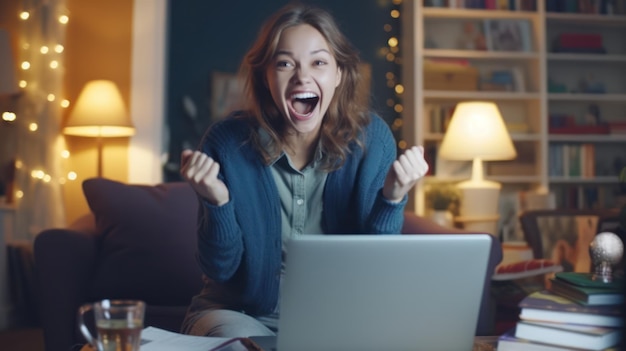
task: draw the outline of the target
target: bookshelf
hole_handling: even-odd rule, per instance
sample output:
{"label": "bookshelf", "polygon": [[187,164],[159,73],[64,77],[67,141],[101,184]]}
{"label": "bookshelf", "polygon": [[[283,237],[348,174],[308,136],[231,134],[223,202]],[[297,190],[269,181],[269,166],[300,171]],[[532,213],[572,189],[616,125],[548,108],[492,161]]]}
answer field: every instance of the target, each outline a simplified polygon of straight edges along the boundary
{"label": "bookshelf", "polygon": [[[611,192],[617,188],[617,163],[622,162],[626,165],[626,60],[626,44],[621,33],[626,32],[626,15],[611,15],[554,12],[553,4],[565,2],[557,0],[464,1],[404,0],[403,5],[403,99],[403,139],[410,145],[425,145],[432,171],[416,188],[409,206],[419,214],[425,215],[424,185],[440,182],[457,182],[469,178],[468,166],[460,163],[452,164],[437,158],[437,149],[443,138],[446,121],[456,103],[469,100],[484,100],[496,102],[502,113],[519,156],[513,161],[485,162],[485,177],[503,184],[501,199],[521,191],[534,190],[555,192],[557,207],[612,206]],[[554,147],[565,145],[591,145],[594,166],[592,172],[576,176],[551,174],[550,168],[555,161]],[[588,39],[601,37],[606,53],[599,54],[554,47],[572,33],[583,34]],[[559,116],[568,116],[584,127],[571,134],[552,129]],[[508,26],[520,37],[518,46],[502,47],[499,38]],[[454,63],[459,71],[445,73],[448,85],[432,84],[438,68]],[[599,133],[590,133],[584,128],[591,120],[616,127]],[[602,192],[593,204],[584,198],[594,187]],[[511,5],[506,9],[496,9],[502,2]],[[498,81],[496,77],[504,72],[505,79]],[[600,117],[593,117],[593,112],[600,110]],[[454,5],[478,8],[459,8]]]}
{"label": "bookshelf", "polygon": [[[619,133],[613,128],[622,124],[626,127],[626,43],[621,34],[626,30],[626,15],[608,15],[589,13],[562,13],[547,11],[545,15],[547,45],[546,54],[548,80],[556,84],[548,84],[547,99],[549,124],[555,116],[570,116],[579,124],[584,124],[597,118],[604,126],[595,132],[591,125],[574,133],[567,134],[567,128],[557,134],[548,128],[548,150],[567,148],[574,149],[589,146],[593,148],[591,174],[577,173],[575,169],[573,174],[555,174],[548,166],[549,188],[556,194],[557,206],[564,207],[585,208],[597,206],[605,207],[615,203],[615,190],[617,186],[617,178],[622,166],[626,164],[626,130]],[[563,50],[558,46],[559,37],[568,33],[577,33],[599,39],[599,49],[603,53],[590,53],[585,50]],[[557,151],[555,157],[549,157],[550,166],[562,162],[563,155]],[[573,156],[575,165],[580,162],[584,165],[589,158],[584,156]]]}

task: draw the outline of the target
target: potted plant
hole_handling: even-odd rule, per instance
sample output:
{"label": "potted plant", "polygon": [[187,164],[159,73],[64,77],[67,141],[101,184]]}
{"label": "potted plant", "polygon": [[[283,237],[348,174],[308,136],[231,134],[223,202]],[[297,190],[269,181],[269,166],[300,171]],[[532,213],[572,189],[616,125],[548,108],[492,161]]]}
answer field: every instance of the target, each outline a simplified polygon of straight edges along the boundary
{"label": "potted plant", "polygon": [[459,197],[459,192],[456,186],[450,183],[438,183],[436,184],[431,184],[426,188],[425,193],[426,204],[428,208],[432,209],[432,219],[440,225],[449,226],[453,226],[453,221],[452,210],[454,206],[458,205]]}

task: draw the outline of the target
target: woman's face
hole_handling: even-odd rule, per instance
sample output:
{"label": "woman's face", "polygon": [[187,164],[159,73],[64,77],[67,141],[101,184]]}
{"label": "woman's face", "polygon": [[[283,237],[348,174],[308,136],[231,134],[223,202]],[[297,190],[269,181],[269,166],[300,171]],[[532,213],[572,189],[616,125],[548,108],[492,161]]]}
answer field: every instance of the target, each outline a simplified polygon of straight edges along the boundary
{"label": "woman's face", "polygon": [[273,100],[285,119],[289,132],[303,134],[313,133],[316,135],[320,128],[322,120],[335,93],[335,88],[340,84],[341,72],[328,44],[322,35],[313,27],[309,25],[298,25],[284,30],[280,38],[275,55],[266,72],[267,81]]}

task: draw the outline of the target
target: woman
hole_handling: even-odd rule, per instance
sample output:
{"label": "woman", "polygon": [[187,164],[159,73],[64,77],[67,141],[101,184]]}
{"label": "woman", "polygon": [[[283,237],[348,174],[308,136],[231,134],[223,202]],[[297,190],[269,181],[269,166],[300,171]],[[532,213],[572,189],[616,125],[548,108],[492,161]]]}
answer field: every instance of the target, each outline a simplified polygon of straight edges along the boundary
{"label": "woman", "polygon": [[184,150],[181,159],[181,174],[200,196],[198,260],[204,274],[205,288],[192,300],[182,331],[189,334],[229,337],[274,334],[278,310],[278,297],[285,242],[293,236],[305,234],[344,234],[355,233],[400,234],[408,191],[428,169],[421,146],[409,149],[396,160],[395,142],[387,124],[358,102],[356,93],[359,82],[358,55],[326,11],[301,5],[288,5],[269,18],[242,62],[241,73],[245,80],[247,108],[213,125],[207,132],[198,151]]}

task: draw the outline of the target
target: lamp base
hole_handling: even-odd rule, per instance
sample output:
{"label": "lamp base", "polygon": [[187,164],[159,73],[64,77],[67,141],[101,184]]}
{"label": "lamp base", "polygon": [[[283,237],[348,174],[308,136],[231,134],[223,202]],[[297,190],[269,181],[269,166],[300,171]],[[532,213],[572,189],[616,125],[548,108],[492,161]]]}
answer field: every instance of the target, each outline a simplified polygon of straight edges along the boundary
{"label": "lamp base", "polygon": [[500,216],[496,214],[497,215],[481,216],[471,216],[469,217],[459,216],[455,218],[455,222],[461,224],[464,229],[471,232],[482,233],[488,233],[494,236],[497,236],[497,222]]}
{"label": "lamp base", "polygon": [[461,182],[458,186],[460,190],[462,198],[460,210],[460,218],[456,220],[463,223],[464,228],[471,231],[484,232],[497,236],[497,222],[499,217],[498,213],[499,196],[501,187],[500,183],[483,180],[478,181],[474,180],[469,181]]}

